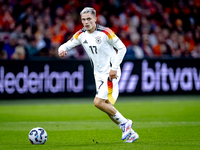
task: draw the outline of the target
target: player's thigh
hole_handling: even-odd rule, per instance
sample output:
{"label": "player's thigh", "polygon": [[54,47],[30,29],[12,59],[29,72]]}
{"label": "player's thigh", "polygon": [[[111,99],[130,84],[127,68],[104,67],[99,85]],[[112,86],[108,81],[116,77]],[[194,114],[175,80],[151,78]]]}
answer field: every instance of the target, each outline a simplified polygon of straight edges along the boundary
{"label": "player's thigh", "polygon": [[94,81],[96,82],[96,90],[97,92],[96,97],[98,97],[102,99],[106,100],[108,99],[108,95],[109,91],[108,92],[109,88],[110,88],[111,91],[112,89],[112,95],[115,100],[116,101],[119,94],[118,81],[120,80],[116,79],[113,79],[112,82],[112,87],[110,87],[108,85],[108,77],[106,77],[102,80],[98,80]]}

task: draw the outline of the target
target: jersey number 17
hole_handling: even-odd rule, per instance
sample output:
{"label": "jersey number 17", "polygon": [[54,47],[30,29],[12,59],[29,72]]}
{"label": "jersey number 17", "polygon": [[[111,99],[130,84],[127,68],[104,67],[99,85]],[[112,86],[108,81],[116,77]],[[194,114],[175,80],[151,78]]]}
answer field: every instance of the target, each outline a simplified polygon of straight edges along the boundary
{"label": "jersey number 17", "polygon": [[89,46],[89,47],[91,50],[94,55],[96,53],[97,55],[97,47],[95,46]]}

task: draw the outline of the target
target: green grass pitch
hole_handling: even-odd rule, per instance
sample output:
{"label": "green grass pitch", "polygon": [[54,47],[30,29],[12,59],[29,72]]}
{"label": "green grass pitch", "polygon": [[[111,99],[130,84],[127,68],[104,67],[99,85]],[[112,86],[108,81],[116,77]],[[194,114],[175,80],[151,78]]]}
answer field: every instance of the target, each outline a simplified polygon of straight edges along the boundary
{"label": "green grass pitch", "polygon": [[[163,96],[129,97],[120,97],[116,103],[115,106],[124,116],[134,121],[133,128],[139,134],[140,139],[133,143],[124,143],[121,139],[121,130],[109,119],[107,115],[94,107],[93,102],[93,98],[81,98],[51,99],[8,100],[9,101],[1,100],[0,103],[0,150],[26,150],[30,149],[57,150],[63,149],[64,150],[136,150],[196,150],[200,149],[200,96]],[[28,139],[28,132],[35,127],[42,127],[47,131],[48,137],[47,142],[43,145],[32,145]]]}

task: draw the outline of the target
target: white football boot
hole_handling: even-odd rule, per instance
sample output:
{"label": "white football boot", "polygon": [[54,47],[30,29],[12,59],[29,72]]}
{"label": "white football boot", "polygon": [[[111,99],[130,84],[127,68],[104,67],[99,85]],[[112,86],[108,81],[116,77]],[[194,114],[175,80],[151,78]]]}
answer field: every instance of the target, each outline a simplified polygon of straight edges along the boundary
{"label": "white football boot", "polygon": [[130,134],[132,125],[132,121],[128,119],[129,120],[125,123],[120,125],[120,127],[122,130],[122,140],[126,139],[126,137]]}
{"label": "white football boot", "polygon": [[131,131],[129,135],[127,137],[125,143],[131,143],[139,139],[139,136],[132,128]]}

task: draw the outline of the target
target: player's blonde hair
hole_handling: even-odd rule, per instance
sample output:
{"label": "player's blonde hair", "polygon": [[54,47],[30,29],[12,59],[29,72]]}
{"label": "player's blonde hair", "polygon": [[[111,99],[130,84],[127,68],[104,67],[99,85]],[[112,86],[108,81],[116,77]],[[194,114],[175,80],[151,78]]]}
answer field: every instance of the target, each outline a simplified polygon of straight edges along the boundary
{"label": "player's blonde hair", "polygon": [[90,7],[86,7],[80,12],[80,16],[81,15],[85,13],[89,13],[89,12],[94,16],[96,16],[96,12],[95,9],[94,9]]}

